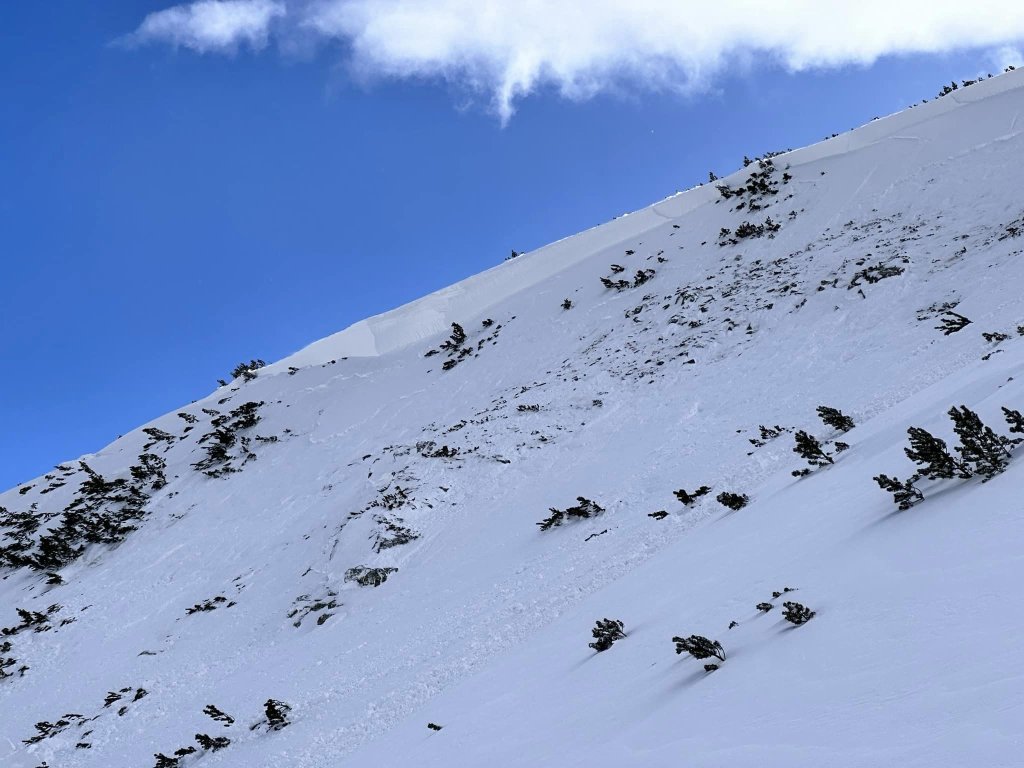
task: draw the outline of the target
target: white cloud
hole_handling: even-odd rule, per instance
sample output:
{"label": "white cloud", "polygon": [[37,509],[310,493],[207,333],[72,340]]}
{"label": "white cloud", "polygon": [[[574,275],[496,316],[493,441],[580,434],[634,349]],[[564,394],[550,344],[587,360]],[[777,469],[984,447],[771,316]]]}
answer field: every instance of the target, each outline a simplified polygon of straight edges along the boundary
{"label": "white cloud", "polygon": [[539,87],[553,87],[567,98],[580,99],[613,89],[691,91],[703,87],[732,61],[767,59],[793,70],[871,62],[883,55],[945,51],[970,47],[1011,48],[1024,37],[1024,4],[1017,0],[912,0],[523,0],[219,0],[203,0],[150,15],[134,35],[205,50],[232,49],[242,39],[256,47],[275,31],[270,23],[287,12],[287,23],[277,27],[282,37],[299,36],[342,42],[355,72],[368,77],[439,78],[488,95],[503,121],[512,116],[515,101]]}
{"label": "white cloud", "polygon": [[286,5],[280,0],[199,0],[187,5],[181,5],[149,14],[134,33],[125,40],[130,43],[162,42],[185,47],[201,52],[213,51],[224,52],[235,51],[240,44],[246,43],[254,49],[261,49],[267,44],[273,20],[286,16]]}
{"label": "white cloud", "polygon": [[997,69],[1001,72],[1010,66],[1017,68],[1024,66],[1024,55],[1019,48],[1010,45],[1006,45],[993,50],[990,54],[990,59]]}

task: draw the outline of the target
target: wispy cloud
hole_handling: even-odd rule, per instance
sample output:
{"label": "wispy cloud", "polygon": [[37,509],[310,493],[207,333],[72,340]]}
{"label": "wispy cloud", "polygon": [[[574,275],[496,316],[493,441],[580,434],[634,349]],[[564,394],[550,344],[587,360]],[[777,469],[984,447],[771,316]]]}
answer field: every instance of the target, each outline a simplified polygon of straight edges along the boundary
{"label": "wispy cloud", "polygon": [[177,6],[149,14],[135,32],[123,39],[126,44],[164,43],[188,48],[200,52],[233,52],[243,43],[257,50],[266,46],[270,36],[272,23],[286,16],[287,10],[283,0],[198,0],[190,4]]}
{"label": "wispy cloud", "polygon": [[441,79],[486,95],[503,122],[513,114],[516,101],[540,87],[552,87],[568,99],[584,99],[603,91],[631,88],[688,93],[706,86],[734,61],[769,60],[793,71],[869,63],[884,55],[941,52],[960,48],[985,47],[1009,51],[1024,38],[1024,4],[1017,0],[855,0],[589,0],[200,0],[149,15],[131,37],[140,42],[160,41],[204,51],[234,51],[241,42],[259,49],[273,36],[341,42],[355,72],[367,77]]}
{"label": "wispy cloud", "polygon": [[1024,55],[1019,48],[1009,45],[1005,45],[999,47],[991,52],[990,57],[993,64],[1001,71],[1011,66],[1016,68],[1024,66]]}

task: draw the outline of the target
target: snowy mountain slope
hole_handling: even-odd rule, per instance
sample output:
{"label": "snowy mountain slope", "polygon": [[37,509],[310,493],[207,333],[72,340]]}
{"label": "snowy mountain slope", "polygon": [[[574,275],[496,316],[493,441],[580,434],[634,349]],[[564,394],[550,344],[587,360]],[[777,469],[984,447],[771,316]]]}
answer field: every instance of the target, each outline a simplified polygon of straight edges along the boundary
{"label": "snowy mountain slope", "polygon": [[[1024,208],[1019,193],[1024,143],[1024,78],[1018,71],[728,176],[726,195],[706,185],[523,257],[329,338],[138,430],[94,454],[1,496],[9,565],[0,584],[0,626],[10,627],[0,690],[0,763],[16,766],[153,766],[157,752],[181,766],[634,765],[1018,765],[1023,694],[1015,631],[1021,626],[1022,448],[993,480],[921,481],[926,500],[902,513],[871,479],[880,472],[907,478],[906,428],[921,426],[955,443],[946,410],[965,403],[1000,433],[1010,434],[999,407],[1022,409]],[[832,465],[796,479],[793,429],[849,444]],[[720,640],[729,657],[716,672],[674,652],[672,637],[694,633]],[[788,628],[770,595],[786,586],[818,615],[804,626]],[[544,531],[535,524],[582,495],[606,511]],[[595,619],[623,619],[628,636],[600,655],[586,648]],[[858,424],[841,438],[814,415],[817,405],[838,406]],[[269,698],[291,705],[287,728],[257,727]],[[722,490],[750,495],[750,505],[731,513],[713,499]],[[947,337],[936,329],[949,308],[973,322]],[[714,491],[686,507],[672,493],[702,485]],[[236,720],[227,726],[202,712],[211,703]],[[195,734],[229,738],[230,745],[204,747]],[[762,441],[759,424],[791,430]],[[752,192],[730,194],[750,178]]]}

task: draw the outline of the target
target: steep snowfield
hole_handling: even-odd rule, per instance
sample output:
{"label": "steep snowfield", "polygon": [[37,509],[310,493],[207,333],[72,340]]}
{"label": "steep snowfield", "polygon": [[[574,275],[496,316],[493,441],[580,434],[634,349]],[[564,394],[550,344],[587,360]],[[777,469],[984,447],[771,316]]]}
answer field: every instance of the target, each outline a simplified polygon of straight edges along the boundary
{"label": "steep snowfield", "polygon": [[[735,189],[753,175],[776,193],[729,197],[706,185],[501,265],[450,288],[347,329],[152,423],[83,459],[98,481],[75,461],[1,496],[9,546],[38,561],[40,536],[63,529],[76,546],[87,523],[69,524],[65,508],[100,486],[99,510],[135,505],[139,520],[56,568],[9,568],[0,584],[0,626],[11,628],[0,694],[0,765],[153,767],[155,755],[195,746],[179,766],[706,766],[1013,766],[1024,753],[1021,576],[1024,572],[1024,446],[993,480],[922,480],[925,501],[902,513],[871,479],[881,473],[907,478],[906,428],[921,426],[956,444],[946,410],[962,403],[1010,438],[1000,407],[1024,410],[1024,201],[1024,72],[1014,72],[737,173],[721,182]],[[793,431],[850,444],[829,466],[797,479]],[[718,639],[728,655],[718,671],[674,652],[673,635]],[[535,523],[582,496],[599,503],[603,514],[541,531]],[[602,654],[587,648],[595,619],[622,619],[628,636]],[[219,426],[232,472],[213,478],[198,470]],[[165,461],[166,486],[156,489],[128,473],[146,451]],[[291,705],[287,728],[256,727],[269,697]],[[840,407],[858,426],[842,435],[818,421],[818,405]],[[345,577],[357,567],[397,568],[376,588]],[[787,598],[818,612],[799,628],[780,617]],[[935,329],[949,307],[973,323],[948,336]],[[732,513],[714,500],[722,490],[750,495],[749,505]],[[713,491],[686,507],[672,493],[703,485]],[[262,403],[255,426],[237,426],[245,402]],[[202,749],[195,734],[229,738],[224,749]],[[202,712],[211,703],[236,720],[227,726]],[[467,334],[431,356],[448,339],[455,321]],[[759,425],[787,428],[762,442]]]}

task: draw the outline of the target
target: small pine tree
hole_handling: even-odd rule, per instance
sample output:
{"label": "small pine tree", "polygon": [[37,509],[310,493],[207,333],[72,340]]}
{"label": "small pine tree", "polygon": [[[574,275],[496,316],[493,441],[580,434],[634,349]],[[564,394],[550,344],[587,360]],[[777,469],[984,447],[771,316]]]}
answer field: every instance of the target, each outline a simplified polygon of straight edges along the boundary
{"label": "small pine tree", "polygon": [[268,699],[264,704],[267,722],[270,730],[279,730],[291,724],[287,717],[291,710],[290,706],[284,702],[272,699]]}
{"label": "small pine tree", "polygon": [[615,642],[626,637],[624,631],[624,625],[622,621],[605,618],[596,622],[596,626],[592,629],[592,634],[595,640],[588,645],[597,652],[602,652],[612,647]]}
{"label": "small pine tree", "polygon": [[852,419],[844,414],[838,409],[833,408],[826,406],[818,406],[816,410],[823,423],[840,431],[845,432],[853,429],[855,425]]}
{"label": "small pine tree", "polygon": [[214,705],[210,704],[203,709],[203,713],[211,717],[214,721],[221,722],[227,727],[234,723],[234,718],[224,712]]}
{"label": "small pine tree", "polygon": [[195,739],[202,749],[216,752],[230,745],[230,739],[227,737],[211,737],[207,734],[197,733]]}
{"label": "small pine tree", "polygon": [[[1024,417],[1019,411],[1009,409],[1004,406],[1002,409],[1006,421],[1009,426],[1009,432],[1016,434],[1024,434]],[[1021,437],[1010,441],[1014,444],[1018,444],[1024,440]]]}
{"label": "small pine tree", "polygon": [[1011,455],[1008,449],[1009,439],[996,433],[982,422],[976,413],[963,405],[958,409],[954,406],[948,413],[954,423],[954,431],[960,439],[961,443],[956,449],[964,461],[974,465],[974,471],[988,480],[1006,469]]}
{"label": "small pine tree", "polygon": [[537,524],[542,531],[559,526],[567,519],[576,518],[587,519],[602,514],[606,510],[595,502],[584,497],[577,497],[578,504],[562,510],[554,508],[548,508],[551,514],[546,518]]}
{"label": "small pine tree", "polygon": [[882,490],[892,493],[899,510],[903,511],[910,508],[924,499],[923,493],[913,485],[916,476],[904,481],[881,474],[873,478]]}
{"label": "small pine tree", "polygon": [[453,351],[459,349],[466,340],[467,336],[463,328],[460,324],[453,322],[451,335],[449,339],[444,342],[441,346],[442,350]]}
{"label": "small pine tree", "polygon": [[797,602],[792,602],[788,601],[783,604],[784,608],[783,617],[788,621],[796,625],[801,625],[805,623],[815,616],[816,612]]}
{"label": "small pine tree", "polygon": [[746,506],[749,501],[749,497],[745,494],[738,494],[730,492],[721,492],[716,498],[717,501],[731,510],[736,511]]}
{"label": "small pine tree", "polygon": [[806,460],[811,467],[819,467],[835,463],[830,455],[826,453],[817,439],[803,430],[799,430],[795,435],[795,446],[792,450]]}
{"label": "small pine tree", "polygon": [[688,506],[694,503],[698,498],[703,496],[710,492],[710,487],[706,486],[702,486],[691,494],[682,489],[677,490],[673,493],[680,502]]}
{"label": "small pine tree", "polygon": [[944,441],[921,428],[911,427],[907,429],[911,448],[904,449],[906,456],[920,466],[917,475],[931,479],[950,479],[957,477],[968,480],[973,474],[967,465],[950,454]]}
{"label": "small pine tree", "polygon": [[714,657],[724,662],[726,657],[723,649],[720,643],[698,635],[692,635],[687,638],[673,637],[672,641],[676,644],[676,654],[686,653],[698,660]]}
{"label": "small pine tree", "polygon": [[231,378],[236,379],[241,377],[245,381],[250,381],[256,378],[256,371],[266,366],[265,360],[257,359],[251,359],[248,363],[242,362],[236,365],[231,372]]}
{"label": "small pine tree", "polygon": [[565,298],[561,305],[563,310],[570,310],[573,306],[573,302],[569,298]]}
{"label": "small pine tree", "polygon": [[947,336],[962,330],[972,322],[966,317],[948,309],[944,314],[948,316],[940,318],[940,325],[934,328],[941,331]]}

